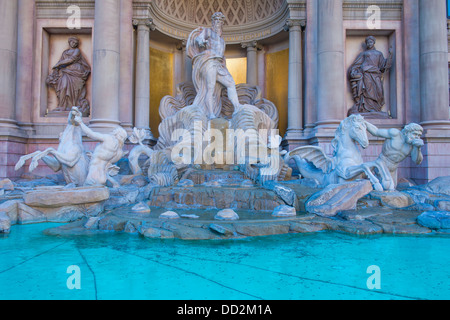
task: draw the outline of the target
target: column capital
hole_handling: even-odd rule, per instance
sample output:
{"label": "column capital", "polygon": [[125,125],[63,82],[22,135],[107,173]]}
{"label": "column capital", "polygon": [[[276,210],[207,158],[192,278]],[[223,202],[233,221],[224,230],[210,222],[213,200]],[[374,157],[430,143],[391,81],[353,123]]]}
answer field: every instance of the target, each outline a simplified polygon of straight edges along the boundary
{"label": "column capital", "polygon": [[250,42],[245,42],[241,43],[241,47],[248,50],[251,49],[260,50],[262,49],[262,45],[261,45],[256,41],[248,41]]}
{"label": "column capital", "polygon": [[287,19],[285,25],[284,24],[284,29],[285,31],[289,31],[294,28],[296,27],[305,28],[306,26],[306,19]]}
{"label": "column capital", "polygon": [[155,23],[154,25],[153,19],[149,18],[134,18],[132,21],[133,26],[136,27],[143,26],[149,28],[150,31],[154,31],[156,28]]}
{"label": "column capital", "polygon": [[187,40],[183,40],[179,41],[176,45],[176,49],[181,51],[186,49],[187,44]]}

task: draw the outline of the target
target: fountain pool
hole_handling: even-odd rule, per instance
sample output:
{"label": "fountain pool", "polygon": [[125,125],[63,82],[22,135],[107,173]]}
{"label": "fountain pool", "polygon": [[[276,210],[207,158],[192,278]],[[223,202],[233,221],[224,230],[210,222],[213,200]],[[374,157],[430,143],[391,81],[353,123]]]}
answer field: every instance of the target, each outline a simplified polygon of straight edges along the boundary
{"label": "fountain pool", "polygon": [[[449,253],[450,237],[438,235],[414,236],[356,236],[334,232],[324,232],[312,234],[293,234],[232,240],[198,241],[166,240],[147,239],[138,235],[107,233],[84,236],[58,237],[45,235],[42,231],[59,225],[46,223],[22,226],[13,226],[11,234],[0,239],[0,299],[36,299],[89,300],[93,299],[206,300],[264,300],[379,299],[450,299],[450,257]],[[68,280],[73,274],[68,272],[69,266],[79,266],[81,289],[70,290],[67,285]],[[367,281],[373,274],[368,272],[368,268],[374,265],[379,267],[381,289],[368,289]]]}

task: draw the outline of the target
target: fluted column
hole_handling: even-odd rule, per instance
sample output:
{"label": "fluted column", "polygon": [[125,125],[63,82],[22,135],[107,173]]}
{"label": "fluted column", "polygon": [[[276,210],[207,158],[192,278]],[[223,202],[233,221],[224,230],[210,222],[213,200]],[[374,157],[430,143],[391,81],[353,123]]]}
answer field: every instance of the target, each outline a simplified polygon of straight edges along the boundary
{"label": "fluted column", "polygon": [[343,0],[318,0],[318,74],[317,85],[318,95],[317,118],[316,129],[331,129],[330,133],[334,133],[334,130],[346,116],[345,97],[345,79],[344,56],[343,17]]}
{"label": "fluted column", "polygon": [[18,22],[17,67],[16,100],[15,116],[21,127],[31,129],[32,84],[33,57],[34,53],[33,47],[34,41],[34,28],[35,6],[35,0],[18,0]]}
{"label": "fluted column", "polygon": [[[177,52],[175,55],[174,63],[175,75],[174,83],[175,87],[179,84],[186,81],[186,66],[185,68],[186,62],[186,41],[184,40],[179,42],[176,46]],[[176,90],[173,91],[176,92]]]}
{"label": "fluted column", "polygon": [[405,71],[405,75],[404,79],[405,83],[405,95],[406,117],[406,122],[420,122],[420,68],[416,67],[420,65],[420,46],[416,36],[419,34],[419,0],[409,0],[403,3],[404,42]]}
{"label": "fluted column", "polygon": [[186,50],[187,41],[185,40],[183,40],[182,45],[182,50],[184,59],[184,64],[185,72],[184,70],[185,81],[188,82],[192,82],[193,80],[193,63],[191,58],[189,57],[188,56]]}
{"label": "fluted column", "polygon": [[132,23],[133,11],[132,1],[126,0],[121,0],[120,25],[120,90],[119,94],[120,108],[119,114],[121,123],[121,126],[129,132],[131,132],[133,125],[133,62],[134,58],[133,53],[133,32],[134,32]]}
{"label": "fluted column", "polygon": [[285,29],[289,31],[289,68],[288,91],[288,126],[286,136],[286,140],[297,140],[301,137],[303,126],[303,83],[302,78],[303,74],[302,55],[302,28],[305,24],[305,20],[295,19],[288,19],[286,25]]}
{"label": "fluted column", "polygon": [[247,50],[247,84],[249,84],[253,86],[257,86],[258,84],[258,57],[257,53],[258,49],[258,45],[256,41],[252,41],[250,42],[242,43],[241,46],[242,48]]}
{"label": "fluted column", "polygon": [[421,122],[424,127],[449,126],[449,110],[448,105],[449,101],[448,80],[448,47],[447,28],[446,5],[445,1],[433,0],[419,0],[420,42],[420,54],[421,104]]}
{"label": "fluted column", "polygon": [[120,124],[119,106],[120,72],[120,0],[95,0],[95,7],[94,42],[93,55],[93,72],[92,95],[92,119],[90,125],[97,130],[107,132],[114,128]]}
{"label": "fluted column", "polygon": [[318,17],[318,0],[307,0],[306,5],[307,23],[305,44],[306,48],[305,55],[305,112],[304,114],[305,118],[305,126],[304,134],[308,135],[312,133],[317,119],[317,72],[318,68],[317,55],[318,31],[319,27],[317,19]]}
{"label": "fluted column", "polygon": [[18,22],[18,0],[0,0],[0,127],[16,127],[15,114],[16,94],[17,62],[17,34]]}
{"label": "fluted column", "polygon": [[150,121],[150,44],[149,46],[150,38],[150,31],[155,29],[152,19],[149,18],[145,19],[137,19],[133,20],[133,24],[137,27],[137,47],[136,70],[135,93],[135,125],[137,128],[146,129],[149,135],[151,136]]}

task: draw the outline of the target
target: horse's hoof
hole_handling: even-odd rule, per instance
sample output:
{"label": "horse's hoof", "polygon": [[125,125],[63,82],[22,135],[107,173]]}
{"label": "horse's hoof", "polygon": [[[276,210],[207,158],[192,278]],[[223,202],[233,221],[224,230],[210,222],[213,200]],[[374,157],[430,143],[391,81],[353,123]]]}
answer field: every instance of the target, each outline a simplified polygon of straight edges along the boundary
{"label": "horse's hoof", "polygon": [[17,171],[22,168],[25,163],[26,162],[22,160],[18,160],[20,161],[17,163],[15,167],[15,171]]}
{"label": "horse's hoof", "polygon": [[37,168],[38,164],[37,162],[32,162],[29,167],[29,172],[31,172],[35,170]]}

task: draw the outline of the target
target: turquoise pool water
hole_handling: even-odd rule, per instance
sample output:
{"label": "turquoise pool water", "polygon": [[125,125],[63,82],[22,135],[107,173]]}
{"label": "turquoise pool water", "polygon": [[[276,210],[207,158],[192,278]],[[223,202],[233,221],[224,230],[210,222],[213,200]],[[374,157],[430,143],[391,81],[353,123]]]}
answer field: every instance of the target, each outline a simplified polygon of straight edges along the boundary
{"label": "turquoise pool water", "polygon": [[[187,299],[224,300],[245,300],[262,299],[271,300],[338,299],[450,299],[450,237],[440,236],[381,236],[359,237],[337,233],[322,233],[307,235],[287,235],[227,241],[207,241],[149,240],[136,235],[108,233],[96,236],[62,238],[43,235],[42,230],[57,226],[52,223],[13,227],[9,236],[0,238],[0,299],[101,299],[118,299],[183,300]],[[67,273],[68,267],[73,265],[78,266],[81,289],[68,290],[67,279],[75,274]],[[367,272],[368,266],[378,266],[381,289],[368,289],[367,280],[373,275]]]}

